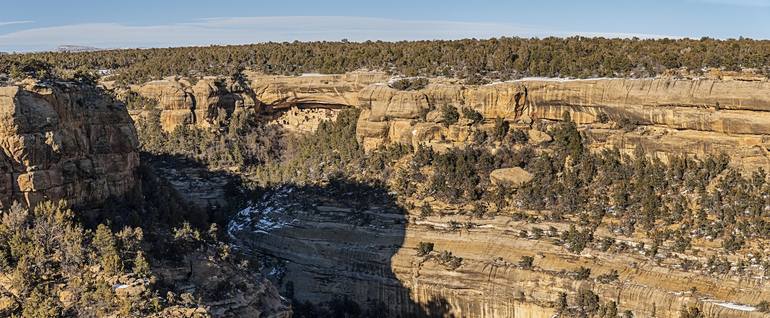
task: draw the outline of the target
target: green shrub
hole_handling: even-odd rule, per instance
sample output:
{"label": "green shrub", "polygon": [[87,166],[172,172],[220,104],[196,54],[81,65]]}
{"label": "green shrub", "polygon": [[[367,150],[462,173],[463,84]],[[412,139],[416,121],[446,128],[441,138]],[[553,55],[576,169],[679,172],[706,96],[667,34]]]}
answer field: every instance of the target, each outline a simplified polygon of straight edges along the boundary
{"label": "green shrub", "polygon": [[607,284],[612,282],[617,281],[619,276],[617,270],[612,269],[609,273],[607,273],[597,276],[597,280],[602,283]]}
{"label": "green shrub", "polygon": [[534,258],[531,256],[522,256],[518,264],[522,269],[528,270],[533,268],[533,264]]}
{"label": "green shrub", "polygon": [[578,280],[585,280],[589,278],[590,276],[591,271],[590,268],[582,267],[582,266],[576,270],[575,271],[575,279]]}
{"label": "green shrub", "polygon": [[448,126],[457,123],[460,117],[460,115],[455,107],[450,105],[444,105],[441,109],[441,122],[446,126]]}
{"label": "green shrub", "polygon": [[476,124],[480,122],[484,119],[482,114],[475,110],[471,108],[465,107],[462,108],[463,116],[471,121],[471,124]]}
{"label": "green shrub", "polygon": [[434,243],[428,242],[420,242],[418,246],[418,251],[417,255],[420,256],[424,256],[429,254],[433,251],[434,247]]}
{"label": "green shrub", "polygon": [[406,91],[407,90],[418,90],[426,87],[429,82],[427,78],[421,77],[417,77],[415,78],[405,78],[399,79],[389,82],[389,86],[394,89]]}
{"label": "green shrub", "polygon": [[439,254],[438,258],[439,262],[449,269],[451,270],[455,270],[461,266],[462,264],[463,259],[460,257],[455,256],[449,251],[443,251]]}

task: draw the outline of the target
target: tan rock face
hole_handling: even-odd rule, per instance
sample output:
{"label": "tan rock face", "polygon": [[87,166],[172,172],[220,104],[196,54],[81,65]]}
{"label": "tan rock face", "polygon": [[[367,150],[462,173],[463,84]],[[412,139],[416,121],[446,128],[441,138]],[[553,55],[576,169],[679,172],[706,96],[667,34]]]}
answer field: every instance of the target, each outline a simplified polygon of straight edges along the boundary
{"label": "tan rock face", "polygon": [[[412,315],[426,308],[440,308],[459,317],[554,317],[558,292],[567,292],[571,304],[580,289],[591,289],[604,300],[615,300],[621,310],[632,310],[637,317],[677,317],[682,306],[699,303],[709,317],[761,317],[761,313],[730,308],[687,293],[692,288],[723,303],[754,304],[768,297],[766,283],[733,277],[718,277],[680,271],[645,261],[643,257],[630,253],[619,256],[591,248],[576,256],[555,242],[559,236],[541,239],[525,238],[515,234],[533,225],[502,216],[479,219],[450,215],[419,217],[419,211],[406,212],[359,198],[302,198],[304,205],[293,201],[306,194],[283,189],[275,203],[254,208],[248,222],[236,225],[233,235],[254,250],[286,261],[279,272],[285,273],[283,284],[291,282],[298,299],[319,302],[331,300],[332,294],[344,295],[364,304],[371,300],[385,301],[396,314]],[[251,79],[258,97],[267,104],[280,106],[345,104],[362,108],[356,134],[367,151],[386,143],[427,144],[438,150],[467,145],[478,130],[488,130],[497,116],[526,131],[531,144],[542,144],[554,139],[542,129],[569,112],[593,150],[613,146],[630,155],[638,146],[664,159],[671,154],[705,155],[725,151],[737,166],[768,167],[768,134],[770,122],[770,83],[761,81],[681,80],[652,79],[636,80],[619,79],[566,81],[529,80],[480,86],[434,83],[418,91],[399,91],[378,83],[345,83],[342,75],[316,78],[262,77],[267,84]],[[470,126],[462,117],[459,124],[446,126],[440,123],[442,106],[469,107],[483,114],[486,122]],[[531,178],[525,170],[503,169],[492,172],[494,182],[517,184]],[[437,260],[440,250],[464,258],[460,267],[451,270]],[[591,280],[576,280],[567,274],[582,266],[592,268]],[[606,284],[594,278],[613,269],[619,270],[620,280]],[[420,256],[416,251],[421,242],[435,243],[435,252]],[[517,264],[525,256],[534,257],[535,269],[525,269]],[[469,222],[478,226],[453,230],[451,225]],[[620,129],[619,121],[636,122],[638,127]],[[566,224],[537,224],[540,229],[553,225],[564,232]],[[758,292],[742,292],[746,286],[761,286]],[[366,202],[369,206],[352,206],[352,202]]]}
{"label": "tan rock face", "polygon": [[[207,127],[219,120],[227,118],[237,109],[256,107],[258,102],[249,86],[241,81],[228,78],[210,77],[205,77],[193,85],[188,80],[171,77],[162,80],[152,81],[140,86],[136,86],[129,88],[145,98],[157,100],[161,113],[161,127],[166,131],[172,131],[180,125],[196,125],[202,127]],[[132,112],[135,119],[140,120],[146,111],[141,110]]]}
{"label": "tan rock face", "polygon": [[[648,256],[633,250],[621,253],[590,247],[579,254],[569,252],[560,241],[560,234],[569,229],[568,223],[513,221],[509,214],[481,218],[454,214],[420,216],[419,209],[406,211],[392,204],[392,198],[382,201],[349,192],[336,193],[326,189],[285,187],[266,195],[259,203],[239,214],[228,228],[237,243],[259,253],[282,260],[270,272],[281,273],[282,290],[292,289],[297,300],[321,303],[342,295],[357,302],[365,309],[371,303],[384,302],[389,317],[416,317],[427,313],[431,317],[552,317],[557,314],[558,293],[566,293],[569,304],[575,304],[580,290],[590,290],[600,297],[601,302],[615,301],[620,311],[631,310],[635,317],[678,317],[682,306],[699,305],[706,317],[767,317],[764,313],[733,308],[728,304],[756,304],[770,296],[767,280],[730,275],[713,275],[698,271],[679,270],[649,260]],[[440,255],[443,250],[463,259],[459,267],[451,268],[442,263]],[[557,232],[536,238],[517,235],[523,230],[547,229],[551,226]],[[582,267],[591,268],[590,278],[578,279],[570,274]],[[426,254],[418,253],[421,242],[434,243],[433,251]],[[597,277],[618,270],[618,280],[604,282]],[[519,263],[524,256],[533,258],[533,268],[524,268]],[[467,228],[453,228],[451,224],[476,224]],[[599,228],[597,236],[609,236],[607,229]],[[345,189],[362,189],[359,184]],[[634,238],[623,238],[630,245]],[[708,256],[697,256],[703,263]]]}
{"label": "tan rock face", "polygon": [[280,76],[266,75],[250,72],[244,73],[256,95],[256,98],[266,105],[271,105],[277,107],[288,107],[300,104],[357,105],[361,90],[371,84],[385,82],[388,78],[388,74],[377,72],[355,72],[338,75],[331,75],[309,74],[301,76]]}
{"label": "tan rock face", "polygon": [[512,168],[505,168],[493,170],[490,174],[490,179],[493,183],[497,184],[501,184],[517,187],[532,180],[533,176],[525,170],[519,167],[514,167]]}
{"label": "tan rock face", "polygon": [[140,86],[131,88],[143,97],[157,100],[162,110],[184,110],[189,109],[193,106],[193,102],[186,85],[175,78],[167,78],[167,79],[152,81]]}
{"label": "tan rock face", "polygon": [[[440,107],[447,105],[471,108],[481,113],[488,122],[496,118],[532,125],[534,121],[561,120],[564,111],[598,142],[595,147],[617,147],[632,153],[634,148],[642,146],[648,151],[666,156],[674,152],[698,156],[721,151],[732,155],[734,164],[750,169],[770,164],[766,135],[770,134],[770,82],[709,79],[626,79],[564,80],[524,80],[477,86],[468,86],[437,81],[420,90],[400,91],[386,86],[387,77],[384,73],[360,72],[339,75],[271,76],[245,72],[242,81],[206,77],[193,85],[186,81],[172,78],[148,83],[134,89],[143,96],[160,100],[162,126],[169,131],[181,124],[194,124],[205,127],[217,121],[220,116],[227,116],[239,107],[255,107],[267,111],[296,109],[284,119],[288,125],[302,132],[317,125],[303,124],[305,116],[310,123],[319,120],[318,116],[304,114],[306,108],[358,107],[363,110],[357,128],[358,139],[370,148],[383,143],[428,144],[438,150],[463,145],[476,129],[463,126],[444,127],[435,123],[441,118]],[[644,131],[612,129],[617,122],[627,122],[655,130],[649,139]],[[549,137],[535,130],[528,132],[533,143],[547,142]],[[676,147],[673,140],[697,147]],[[609,120],[609,124],[597,125],[599,120]],[[740,144],[732,143],[736,138]]]}
{"label": "tan rock face", "polygon": [[[533,120],[560,121],[564,112],[570,112],[572,120],[579,124],[580,129],[594,136],[608,136],[594,139],[601,142],[593,146],[615,147],[633,152],[634,148],[641,146],[650,152],[667,156],[673,153],[701,156],[724,151],[733,157],[733,164],[750,170],[770,164],[766,137],[770,132],[770,82],[705,79],[598,79],[594,80],[525,80],[478,86],[465,86],[457,84],[432,84],[421,90],[404,92],[395,90],[384,85],[371,85],[360,92],[359,106],[366,109],[359,120],[359,138],[381,138],[381,142],[421,143],[440,148],[465,143],[469,133],[454,125],[447,128],[436,125],[427,135],[404,138],[404,120],[417,120],[416,127],[420,127],[422,121],[435,122],[441,115],[437,110],[444,105],[468,107],[480,112],[488,122],[498,117],[523,124],[532,124]],[[537,131],[530,131],[530,137],[534,143],[548,142],[549,136]],[[645,128],[640,130],[620,130],[617,123],[624,122]],[[600,124],[599,120],[608,120],[608,124]],[[656,133],[647,134],[650,129]]]}
{"label": "tan rock face", "polygon": [[554,139],[551,136],[544,132],[535,129],[531,129],[527,131],[528,138],[528,142],[531,144],[535,145],[539,145],[550,142]]}
{"label": "tan rock face", "polygon": [[124,197],[137,187],[136,169],[139,163],[138,142],[133,124],[125,109],[98,89],[69,83],[0,87],[0,198],[0,204],[5,207],[16,201],[32,205],[43,200],[67,199],[71,204],[82,205],[102,202],[111,197]]}
{"label": "tan rock face", "polygon": [[[201,127],[208,127],[220,120],[228,118],[235,110],[250,108],[263,112],[286,111],[293,109],[319,108],[334,109],[342,107],[359,105],[359,92],[372,83],[384,82],[388,78],[386,74],[373,72],[350,73],[342,75],[312,75],[295,77],[265,75],[252,72],[244,72],[242,79],[234,80],[229,78],[205,77],[192,84],[188,80],[173,77],[150,82],[129,88],[142,96],[157,100],[161,111],[161,126],[166,131],[172,131],[180,125],[195,125]],[[287,126],[294,130],[303,131],[317,126],[317,124],[306,124],[298,122],[307,115],[295,111],[278,120],[287,121]],[[143,120],[146,110],[136,110],[131,112],[135,120]],[[310,121],[319,116],[309,114]]]}

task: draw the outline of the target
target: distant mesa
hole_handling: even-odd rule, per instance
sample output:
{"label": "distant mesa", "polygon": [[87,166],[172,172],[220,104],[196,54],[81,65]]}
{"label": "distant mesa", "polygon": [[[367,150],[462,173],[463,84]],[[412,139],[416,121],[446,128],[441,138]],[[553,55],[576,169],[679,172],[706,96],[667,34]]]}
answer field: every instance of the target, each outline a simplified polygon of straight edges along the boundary
{"label": "distant mesa", "polygon": [[57,47],[56,51],[59,52],[69,53],[82,52],[89,52],[102,50],[99,48],[89,46],[69,45],[61,45]]}

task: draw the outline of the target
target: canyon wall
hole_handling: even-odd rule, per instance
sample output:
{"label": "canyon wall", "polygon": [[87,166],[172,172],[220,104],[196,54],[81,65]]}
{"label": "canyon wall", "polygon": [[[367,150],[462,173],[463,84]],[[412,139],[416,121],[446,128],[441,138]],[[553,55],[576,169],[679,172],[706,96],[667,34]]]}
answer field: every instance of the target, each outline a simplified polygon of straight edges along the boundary
{"label": "canyon wall", "polygon": [[[641,146],[649,153],[659,154],[664,160],[667,155],[680,153],[700,156],[711,153],[724,152],[732,156],[734,164],[752,169],[770,164],[768,153],[770,124],[770,81],[681,80],[660,79],[532,80],[524,80],[478,86],[436,83],[418,91],[398,91],[384,85],[371,85],[360,93],[358,106],[364,109],[358,128],[359,139],[370,149],[384,142],[422,143],[441,148],[463,145],[475,129],[463,122],[449,126],[441,125],[438,110],[443,105],[471,108],[481,113],[489,122],[498,117],[511,122],[532,126],[533,121],[544,122],[561,120],[564,112],[568,112],[592,143],[591,147],[616,147],[628,153]],[[620,127],[619,123],[626,123],[626,127]]]}
{"label": "canyon wall", "polygon": [[[327,189],[303,189],[285,188],[267,194],[256,204],[240,212],[228,229],[237,244],[279,261],[266,269],[284,292],[301,301],[326,302],[342,296],[358,302],[365,310],[384,302],[390,316],[435,315],[465,317],[552,317],[557,311],[560,291],[567,294],[569,304],[574,304],[581,290],[590,290],[600,296],[601,302],[616,301],[619,310],[631,310],[636,317],[677,317],[682,307],[697,304],[707,317],[766,317],[752,306],[770,297],[770,288],[762,275],[754,278],[681,270],[677,261],[693,257],[703,262],[719,248],[708,242],[695,242],[703,255],[679,255],[665,245],[660,252],[667,261],[656,262],[632,247],[652,243],[639,236],[628,240],[632,250],[621,254],[604,252],[593,245],[579,254],[570,253],[558,243],[558,234],[543,238],[521,237],[520,231],[533,225],[503,216],[470,219],[461,212],[465,207],[433,207],[443,215],[421,218],[420,211],[404,210],[386,202],[334,194]],[[437,150],[466,146],[480,132],[492,133],[496,118],[501,118],[519,129],[527,129],[532,144],[549,142],[548,128],[568,111],[592,149],[616,147],[629,154],[639,147],[664,159],[671,154],[705,155],[726,152],[738,168],[753,169],[770,165],[767,135],[770,130],[770,82],[703,79],[614,79],[568,80],[531,79],[477,86],[436,79],[423,89],[405,91],[393,89],[379,76],[350,75],[288,77],[248,75],[256,109],[264,113],[287,111],[286,126],[301,126],[304,118],[333,117],[334,110],[347,106],[361,108],[356,135],[368,150],[387,143],[427,145]],[[485,120],[474,126],[463,114],[457,124],[443,124],[441,108],[445,105],[470,108],[482,114]],[[575,279],[573,273],[581,266],[591,269],[591,279]],[[434,242],[434,251],[422,256],[418,251],[421,242]],[[445,251],[463,259],[459,267],[448,266]],[[597,277],[617,269],[618,279],[604,282]],[[568,223],[537,224],[564,232]],[[533,267],[524,269],[519,263],[524,256],[533,257]],[[595,235],[614,236],[602,227]],[[174,102],[163,102],[163,109],[173,109]]]}
{"label": "canyon wall", "polygon": [[[237,110],[259,106],[258,101],[250,87],[241,78],[204,77],[193,84],[189,79],[175,77],[170,77],[130,87],[129,90],[135,92],[143,97],[157,102],[158,111],[160,111],[160,125],[166,131],[172,131],[178,126],[184,124],[207,127],[228,117]],[[143,109],[130,109],[131,116],[137,120],[146,115],[151,110]]]}
{"label": "canyon wall", "polygon": [[[651,246],[651,240],[635,237],[617,241],[631,246],[631,251],[619,253],[591,246],[578,254],[570,253],[559,241],[559,233],[568,229],[570,224],[553,222],[535,224],[513,220],[507,215],[478,218],[462,215],[463,207],[434,205],[441,215],[421,216],[419,209],[407,210],[396,205],[393,198],[386,195],[374,197],[367,186],[353,184],[341,189],[287,186],[265,194],[259,201],[240,212],[233,220],[228,229],[236,244],[278,260],[266,269],[272,279],[280,282],[282,290],[301,302],[323,303],[344,297],[358,303],[364,311],[384,302],[387,316],[476,317],[511,317],[544,318],[553,317],[558,311],[558,293],[566,293],[569,304],[576,304],[581,290],[590,290],[600,297],[602,303],[614,300],[620,313],[628,309],[637,317],[679,317],[681,308],[698,305],[706,317],[767,317],[752,306],[770,297],[770,287],[764,277],[749,278],[732,275],[712,275],[700,270],[687,271],[677,267],[679,259],[669,246],[660,246],[661,259],[653,260],[634,247],[641,243]],[[694,258],[706,263],[707,255],[720,248],[704,242],[695,242],[702,254]],[[553,228],[540,237],[520,236],[520,230]],[[462,259],[458,267],[451,266],[442,255],[445,251]],[[575,273],[581,266],[590,268],[590,278],[577,279]],[[420,254],[421,241],[433,243],[432,252]],[[527,268],[520,264],[523,257],[533,257],[532,267]],[[604,281],[598,277],[617,271],[617,279]],[[599,228],[595,236],[613,236],[604,228]]]}
{"label": "canyon wall", "polygon": [[[275,76],[246,71],[239,78],[205,77],[193,84],[188,78],[171,77],[129,87],[130,91],[157,102],[157,109],[160,113],[160,124],[165,131],[170,132],[180,125],[193,125],[204,128],[210,127],[227,118],[234,112],[250,109],[263,114],[281,113],[298,108],[328,108],[337,109],[357,104],[359,92],[368,85],[387,80],[385,73],[369,72],[351,73],[340,75]],[[299,131],[307,131],[306,126],[290,116],[285,119],[289,127]],[[142,120],[150,110],[144,109],[131,109],[131,116],[137,120]],[[289,123],[297,123],[296,128]]]}
{"label": "canyon wall", "polygon": [[[90,208],[141,202],[141,181],[138,171],[140,162],[139,145],[134,124],[125,107],[102,89],[87,83],[28,80],[14,85],[0,87],[0,209],[8,209],[15,201],[30,206],[46,200],[65,200],[86,215]],[[186,256],[191,267],[180,266],[177,260],[172,261],[160,259],[153,263],[155,276],[152,283],[127,275],[113,278],[125,287],[113,288],[120,301],[145,293],[157,283],[167,288],[213,295],[202,301],[205,308],[170,307],[153,317],[203,317],[207,311],[215,317],[291,317],[291,311],[285,299],[280,296],[272,284],[256,272],[244,272],[234,264],[214,260],[214,251],[205,250],[208,254],[195,252]],[[13,275],[1,275],[0,290],[16,292],[18,287]],[[0,299],[0,313],[17,305],[11,294],[1,294]],[[223,181],[211,177],[210,183],[221,187]],[[230,288],[226,295],[221,297],[224,288]]]}
{"label": "canyon wall", "polygon": [[[709,79],[600,79],[578,80],[530,79],[484,85],[465,85],[446,79],[435,79],[424,89],[404,91],[393,89],[386,84],[387,77],[384,73],[360,72],[340,75],[274,76],[246,72],[240,80],[206,77],[193,84],[184,79],[170,78],[132,87],[139,95],[157,100],[161,115],[161,125],[167,132],[182,124],[191,124],[206,128],[239,110],[252,109],[259,113],[272,116],[276,122],[290,130],[302,132],[312,130],[323,117],[334,118],[335,110],[346,107],[357,107],[363,109],[358,125],[358,138],[368,150],[385,143],[396,142],[416,145],[425,144],[440,150],[452,147],[463,147],[476,131],[491,131],[497,117],[527,129],[546,130],[541,124],[561,120],[564,112],[568,112],[595,149],[614,147],[631,155],[638,146],[664,160],[671,154],[703,155],[724,152],[731,156],[735,165],[751,170],[770,164],[768,153],[770,145],[770,82]],[[466,120],[449,126],[441,124],[440,108],[445,105],[474,109],[486,119],[480,127],[472,127]],[[130,110],[137,121],[148,110]]]}
{"label": "canyon wall", "polygon": [[[559,231],[567,230],[570,225],[562,223],[534,224],[512,221],[507,215],[480,219],[457,215],[434,216],[418,220],[418,212],[414,211],[406,229],[404,244],[391,260],[396,275],[412,293],[418,302],[430,297],[443,297],[457,317],[552,317],[558,309],[558,293],[565,292],[570,305],[576,303],[580,290],[588,289],[600,296],[602,302],[615,301],[620,312],[631,309],[635,317],[679,317],[682,306],[700,305],[706,317],[765,317],[753,309],[738,309],[730,304],[756,304],[770,296],[768,285],[760,278],[750,280],[733,276],[711,277],[707,274],[674,269],[668,260],[658,264],[636,251],[620,254],[589,248],[576,255],[555,243],[559,237],[547,236],[542,238],[522,237],[517,234],[523,229],[555,227]],[[449,269],[437,259],[437,252],[425,257],[418,255],[419,242],[433,242],[435,251],[446,251],[464,259],[458,269]],[[591,268],[591,279],[575,279],[574,273],[581,266]],[[605,283],[596,277],[618,270],[618,280]],[[524,256],[533,257],[532,268],[526,268],[519,264]],[[475,224],[470,228],[451,229],[452,222],[459,224]],[[610,234],[599,230],[596,235]]]}
{"label": "canyon wall", "polygon": [[138,185],[136,170],[139,163],[138,144],[133,124],[125,109],[102,91],[92,86],[68,82],[48,83],[25,82],[19,85],[0,87],[0,189],[0,204],[6,208],[16,201],[30,205],[41,201],[65,199],[73,205],[99,204],[110,198],[121,198],[133,193]]}

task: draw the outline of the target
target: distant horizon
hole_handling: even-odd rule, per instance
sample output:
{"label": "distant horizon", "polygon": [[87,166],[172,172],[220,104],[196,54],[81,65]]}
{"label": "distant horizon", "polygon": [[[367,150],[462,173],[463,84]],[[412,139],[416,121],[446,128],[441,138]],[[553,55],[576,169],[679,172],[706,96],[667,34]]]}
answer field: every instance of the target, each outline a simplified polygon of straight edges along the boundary
{"label": "distant horizon", "polygon": [[[569,35],[567,36],[535,36],[531,37],[515,36],[505,36],[482,38],[431,39],[403,40],[350,40],[346,39],[330,40],[311,40],[303,41],[299,40],[287,41],[268,41],[247,43],[187,45],[147,47],[97,47],[85,45],[71,44],[63,44],[57,45],[49,49],[33,51],[4,51],[0,50],[0,53],[7,54],[61,53],[75,53],[104,51],[125,50],[140,50],[163,49],[186,48],[201,48],[231,46],[245,46],[254,45],[298,42],[299,43],[342,43],[347,42],[361,44],[368,42],[394,43],[401,42],[440,41],[486,40],[512,38],[527,39],[540,39],[553,38],[564,39],[580,37],[589,39],[626,40],[635,40],[642,41],[649,40],[653,41],[662,40],[680,40],[699,41],[705,38],[717,41],[737,41],[741,40],[760,41],[770,41],[770,39],[758,39],[745,37],[729,38],[699,37],[701,38],[681,37],[613,37],[599,36]],[[69,52],[60,50],[66,47],[71,47],[87,49],[83,51],[75,51]]]}
{"label": "distant horizon", "polygon": [[762,40],[770,39],[770,0],[680,0],[620,1],[602,0],[578,2],[570,1],[544,0],[533,3],[528,1],[464,1],[456,0],[434,1],[414,1],[400,0],[361,3],[350,0],[328,1],[321,3],[308,0],[290,0],[262,3],[244,0],[223,0],[215,3],[189,0],[175,0],[161,1],[137,0],[127,4],[90,0],[68,2],[40,0],[31,8],[29,3],[6,3],[0,15],[0,51],[23,53],[55,50],[62,45],[86,46],[105,49],[158,48],[220,45],[242,45],[275,42],[337,41],[347,39],[353,42],[376,41],[453,40],[468,38],[484,39],[506,37],[532,38],[580,36],[614,38],[691,38],[736,39],[740,37]]}

